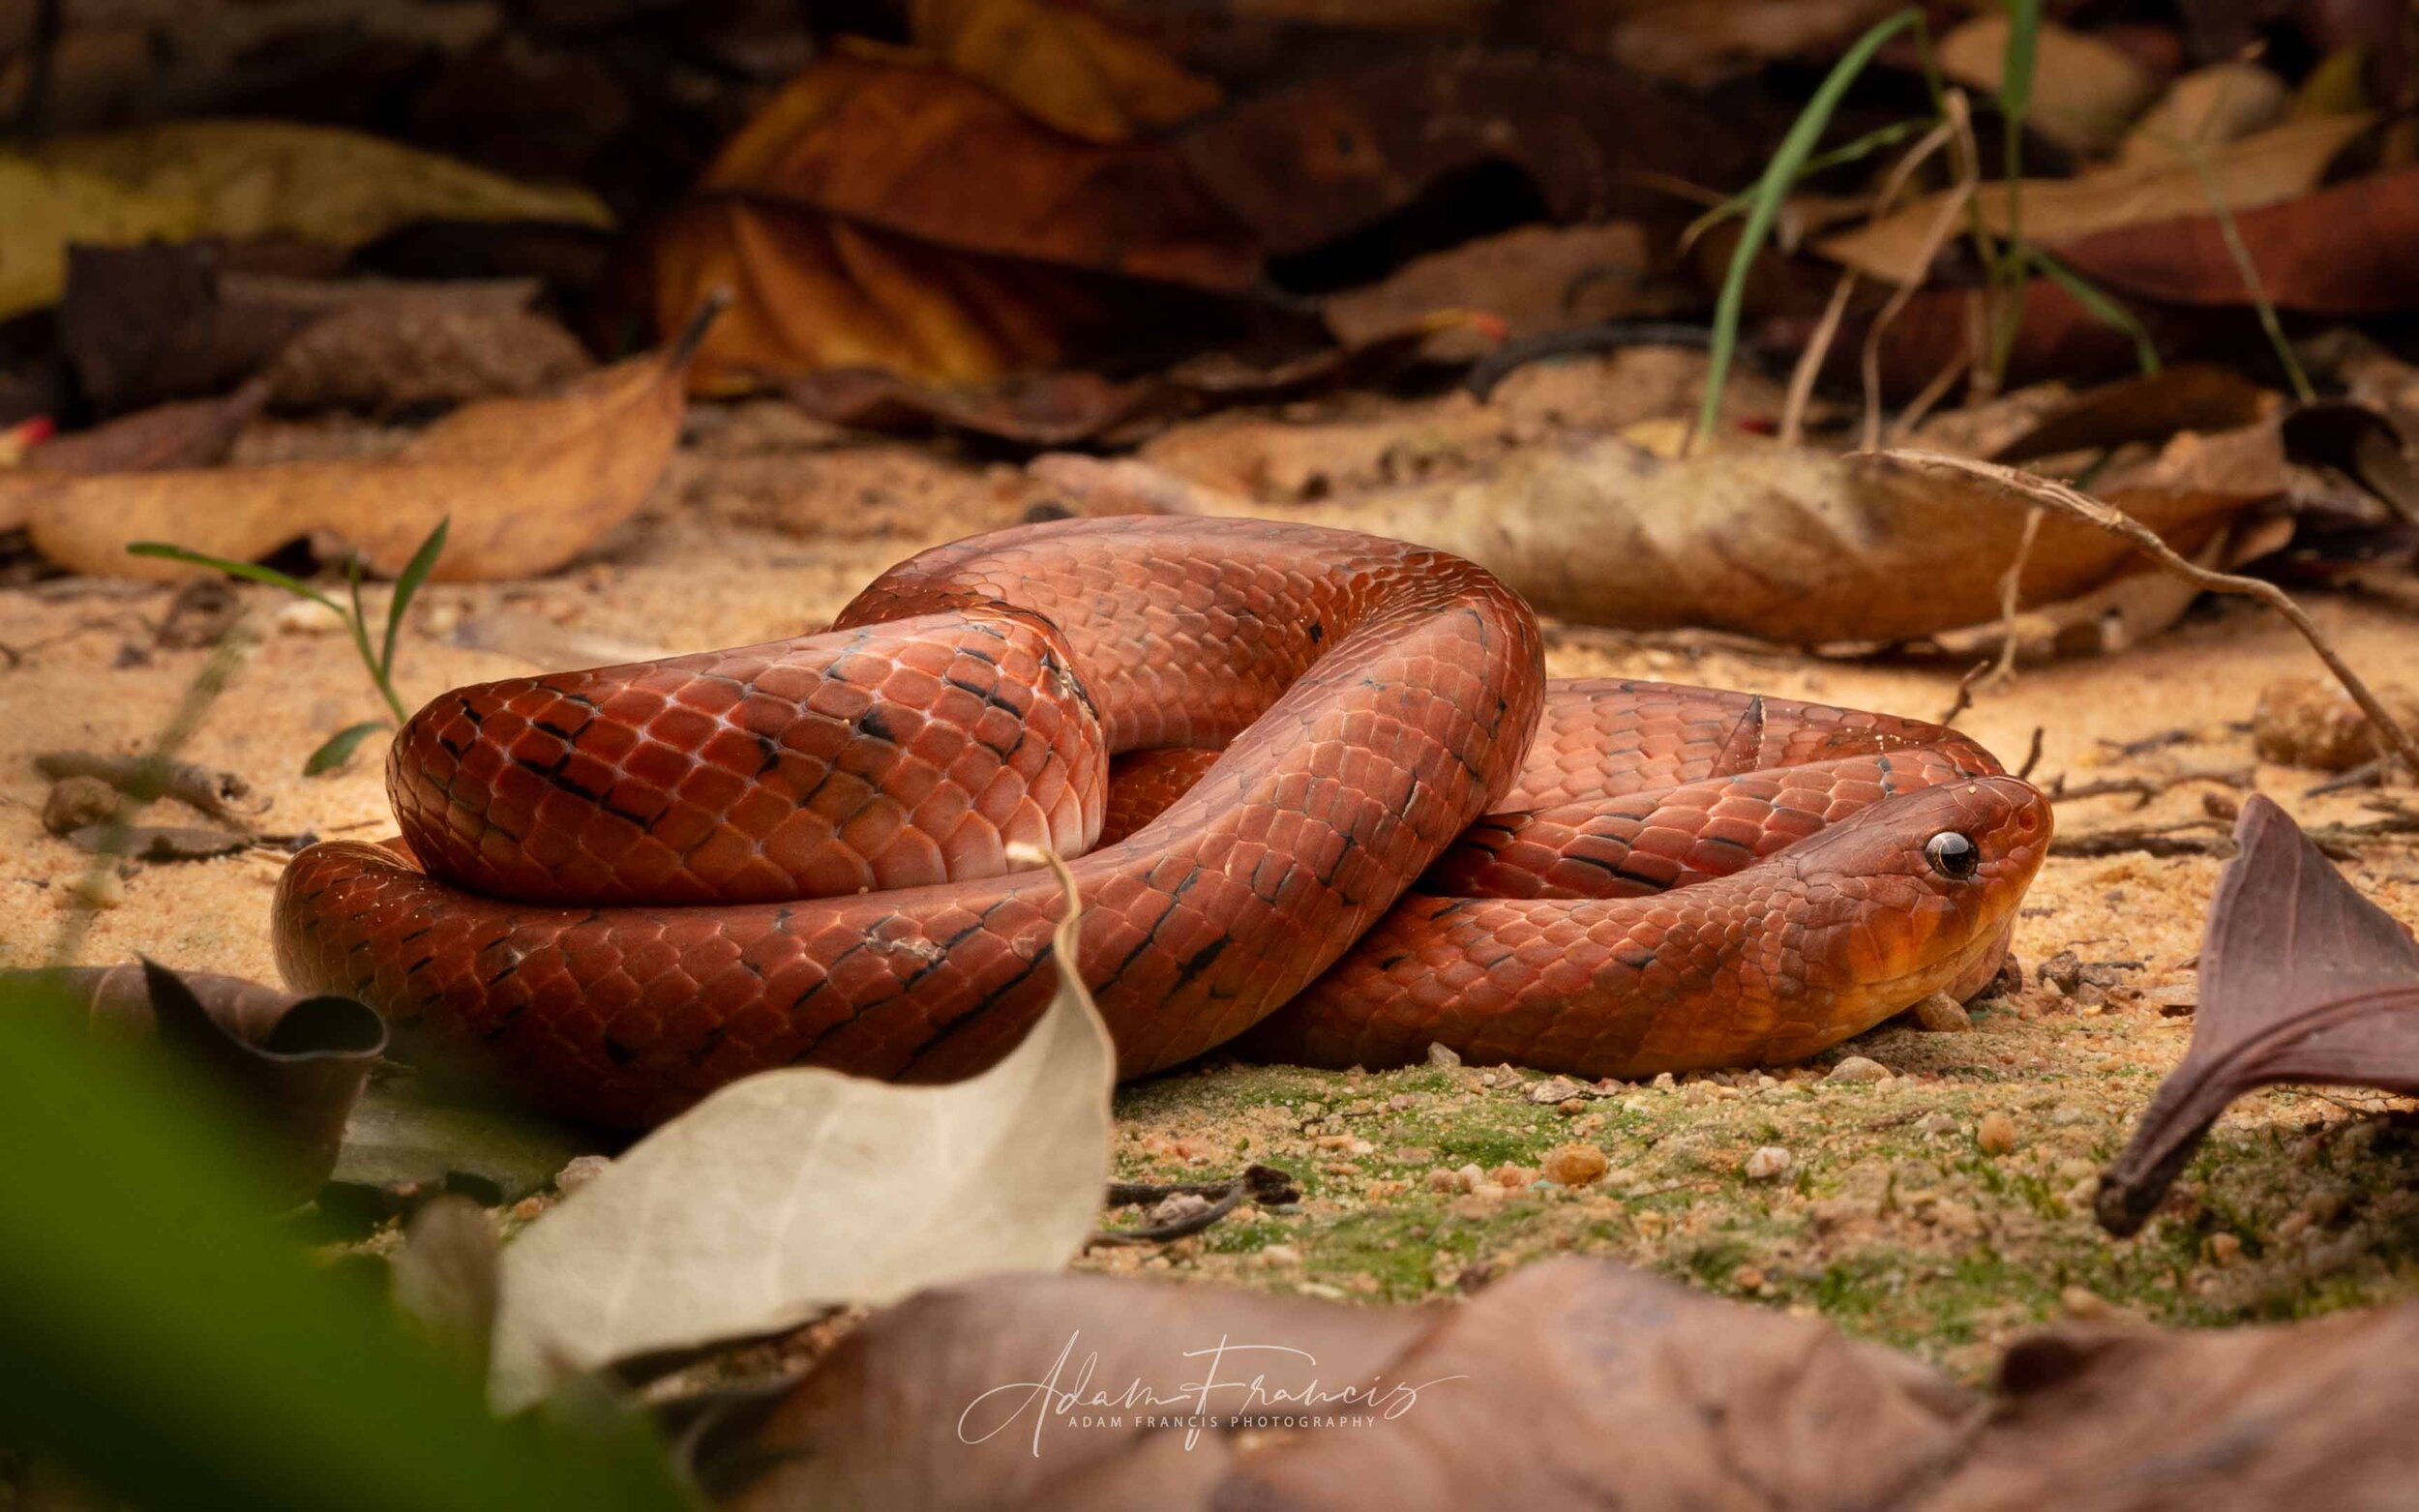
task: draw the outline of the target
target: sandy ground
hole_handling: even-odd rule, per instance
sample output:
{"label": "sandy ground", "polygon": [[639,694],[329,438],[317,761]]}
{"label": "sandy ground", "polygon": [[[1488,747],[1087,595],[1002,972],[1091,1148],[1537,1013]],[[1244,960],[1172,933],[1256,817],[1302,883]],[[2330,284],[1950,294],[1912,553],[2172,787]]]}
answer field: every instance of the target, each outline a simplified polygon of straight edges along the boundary
{"label": "sandy ground", "polygon": [[[2184,1197],[2138,1240],[2103,1240],[2077,1201],[2188,1036],[2191,1019],[2161,1014],[2158,989],[2189,985],[2216,859],[2068,859],[2053,853],[2023,910],[2014,948],[2028,967],[2061,952],[2132,964],[2108,1002],[2076,1002],[2038,985],[1988,1005],[1969,1033],[1926,1034],[1894,1023],[1849,1047],[1897,1073],[1879,1084],[1823,1082],[1822,1067],[1637,1089],[1568,1112],[1528,1100],[1536,1076],[1470,1067],[1360,1076],[1217,1065],[1125,1092],[1120,1166],[1136,1175],[1271,1160],[1303,1176],[1309,1193],[1294,1211],[1249,1214],[1164,1251],[1098,1251],[1089,1264],[1157,1269],[1331,1294],[1408,1298],[1457,1290],[1528,1258],[1571,1250],[1620,1255],[1734,1292],[1828,1312],[1849,1325],[1965,1365],[2033,1319],[2114,1305],[2173,1321],[2228,1321],[2406,1295],[2419,1278],[2419,1219],[2404,1190],[2419,1166],[2384,1098],[2275,1092],[2243,1103],[2186,1178]],[[415,608],[398,665],[406,702],[462,683],[531,671],[531,658],[460,643],[495,633],[585,635],[603,661],[612,642],[684,651],[773,638],[819,625],[875,572],[921,545],[1017,519],[1038,495],[1015,471],[903,447],[834,447],[809,424],[745,410],[706,413],[649,508],[576,570],[545,582],[433,586]],[[207,653],[152,647],[168,590],[74,582],[0,592],[0,964],[37,964],[51,949],[86,858],[42,830],[37,751],[141,749],[201,667]],[[2254,764],[2246,723],[2264,681],[2318,668],[2291,631],[2250,607],[2225,604],[2120,657],[2034,667],[1982,698],[1958,723],[2014,764],[2040,727],[2040,778],[2234,772]],[[381,737],[334,777],[303,779],[302,757],[333,729],[382,712],[347,640],[265,589],[245,588],[258,643],[183,754],[243,775],[272,801],[265,827],[327,837],[385,832]],[[94,963],[144,952],[175,964],[274,980],[266,914],[281,860],[270,852],[134,870],[81,948]],[[1955,669],[1681,651],[1574,630],[1552,637],[1553,673],[1648,675],[1934,717],[1952,702]],[[2376,679],[2419,683],[2419,635],[2408,617],[2359,601],[2320,599],[2313,611],[2348,659]],[[1530,1168],[1573,1140],[1604,1150],[1612,1173],[1581,1189],[1455,1183],[1463,1166]],[[2138,811],[2129,797],[2062,804],[2061,834],[2197,817],[2213,783],[2186,782]],[[2404,921],[2419,920],[2419,851],[2406,844],[2369,846],[2346,873]],[[2317,774],[2260,765],[2255,783],[2305,822],[2362,820],[2360,794],[2305,799]],[[1792,1152],[1783,1179],[1748,1182],[1741,1162],[1766,1144]],[[1973,1130],[1991,1112],[2013,1119],[2015,1150],[1983,1154]],[[2180,731],[2183,739],[2127,755],[2127,745]]]}

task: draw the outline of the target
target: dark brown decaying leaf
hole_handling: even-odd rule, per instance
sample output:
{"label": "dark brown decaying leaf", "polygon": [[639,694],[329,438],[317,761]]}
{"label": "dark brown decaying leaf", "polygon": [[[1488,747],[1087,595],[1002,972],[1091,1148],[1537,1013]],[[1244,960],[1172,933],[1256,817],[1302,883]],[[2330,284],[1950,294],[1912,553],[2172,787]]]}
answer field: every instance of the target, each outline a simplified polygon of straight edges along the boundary
{"label": "dark brown decaying leaf", "polygon": [[1587,62],[1514,52],[1465,51],[1414,56],[1333,73],[1241,104],[1193,129],[1180,141],[1182,155],[1204,184],[1279,254],[1307,252],[1405,208],[1445,175],[1489,163],[1508,163],[1527,176],[1560,224],[1630,216],[1673,218],[1682,203],[1641,183],[1654,173],[1710,186],[1741,183],[1751,174],[1749,133],[1700,104],[1626,73]]}
{"label": "dark brown decaying leaf", "polygon": [[2405,1093],[2419,1092],[2419,946],[2408,929],[2360,895],[2272,800],[2255,794],[2245,803],[2235,833],[2241,851],[2223,873],[2210,907],[2199,965],[2199,1005],[2189,1052],[2159,1088],[2127,1148],[2103,1175],[2095,1208],[2104,1227],[2120,1235],[2138,1230],[2225,1107],[2252,1088],[2281,1082],[2354,1084]]}
{"label": "dark brown decaying leaf", "polygon": [[[85,1005],[94,1033],[116,1040],[155,1040],[225,1088],[265,1124],[280,1161],[278,1189],[297,1201],[316,1191],[334,1166],[347,1116],[387,1043],[383,1023],[373,1011],[351,998],[296,994],[216,973],[178,973],[147,961],[114,966],[66,968],[60,975],[74,999]],[[28,976],[34,973],[5,972],[0,978]]]}
{"label": "dark brown decaying leaf", "polygon": [[[2342,184],[2279,203],[2237,212],[2233,220],[2269,301],[2282,309],[2346,317],[2382,314],[2419,308],[2419,282],[2410,277],[2412,247],[2419,244],[2419,166]],[[2116,228],[2062,245],[2057,254],[2085,276],[2122,296],[2188,306],[2248,306],[2254,302],[2219,217],[2206,215]]]}
{"label": "dark brown decaying leaf", "polygon": [[1919,1504],[1926,1512],[2029,1512],[2040,1507],[2091,1508],[2095,1512],[2260,1512],[2274,1507],[2379,1507],[2405,1503],[2419,1468],[2408,1428],[2409,1404],[2419,1387],[2419,1307],[2406,1304],[2282,1326],[2164,1332],[2103,1325],[2066,1327],[2016,1342],[2001,1362],[1999,1398],[1962,1465]]}
{"label": "dark brown decaying leaf", "polygon": [[256,374],[222,398],[173,402],[132,413],[82,431],[55,437],[28,451],[27,466],[62,472],[119,472],[213,465],[224,460],[244,427],[259,412],[271,394],[268,379]]}
{"label": "dark brown decaying leaf", "polygon": [[2252,426],[2269,412],[2269,392],[2231,370],[2204,364],[2175,364],[2156,372],[2102,385],[2053,408],[2021,435],[1990,452],[1989,460],[2013,464],[2063,453],[2113,447],[2131,441],[2161,443],[2182,431],[2215,432]]}
{"label": "dark brown decaying leaf", "polygon": [[1277,1508],[1348,1506],[1884,1506],[1900,1502],[1958,1452],[1969,1398],[1915,1359],[1848,1339],[1818,1319],[1783,1318],[1708,1297],[1659,1278],[1602,1262],[1562,1261],[1528,1267],[1442,1318],[1416,1346],[1384,1368],[1386,1379],[1430,1385],[1401,1416],[1367,1430],[1302,1433],[1249,1458],[1220,1489],[1218,1504]]}

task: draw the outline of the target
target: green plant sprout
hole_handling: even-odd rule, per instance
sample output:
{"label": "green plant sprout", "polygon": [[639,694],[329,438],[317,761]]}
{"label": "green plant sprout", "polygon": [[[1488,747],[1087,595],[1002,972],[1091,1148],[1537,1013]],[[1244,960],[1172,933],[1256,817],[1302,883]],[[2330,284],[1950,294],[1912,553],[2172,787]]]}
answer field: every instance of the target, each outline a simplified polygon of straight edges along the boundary
{"label": "green plant sprout", "polygon": [[130,554],[171,560],[220,571],[229,576],[273,586],[329,609],[344,624],[372,679],[394,719],[360,722],[339,731],[314,750],[305,762],[303,775],[317,776],[340,767],[369,735],[402,725],[409,715],[391,678],[401,628],[410,602],[443,552],[451,519],[441,520],[420,546],[397,578],[383,629],[381,646],[373,648],[361,595],[361,569],[358,557],[347,559],[349,608],[307,583],[270,568],[215,557],[168,543],[141,542],[128,546]]}
{"label": "green plant sprout", "polygon": [[[1691,236],[1741,212],[1747,220],[1730,262],[1715,312],[1709,371],[1691,444],[1701,444],[1713,434],[1738,341],[1747,278],[1793,188],[1811,172],[1860,159],[1948,118],[1945,90],[1922,12],[1910,6],[1878,21],[1840,58],[1805,107],[1754,186],[1710,210],[1688,228]],[[2031,100],[2042,16],[2039,0],[2005,0],[2011,22],[1996,103],[2006,123],[2005,182],[2007,220],[2004,235],[1994,236],[1971,197],[1967,209],[1970,231],[1990,292],[1992,314],[1982,371],[1994,387],[2006,369],[2020,323],[2024,283],[2035,271],[2073,297],[2091,314],[2133,339],[2143,372],[2159,371],[2158,355],[2146,330],[2119,302],[2021,236],[2021,141]],[[1933,120],[1896,123],[1820,155],[1813,151],[1841,101],[1882,45],[1902,31],[1911,33],[1934,110]]]}

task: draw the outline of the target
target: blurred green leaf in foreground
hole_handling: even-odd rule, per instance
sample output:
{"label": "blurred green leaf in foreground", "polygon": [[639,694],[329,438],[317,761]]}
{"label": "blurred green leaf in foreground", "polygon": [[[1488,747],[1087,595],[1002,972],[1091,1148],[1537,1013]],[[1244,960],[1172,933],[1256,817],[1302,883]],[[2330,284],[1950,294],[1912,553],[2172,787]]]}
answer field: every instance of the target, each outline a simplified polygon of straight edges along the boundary
{"label": "blurred green leaf in foreground", "polygon": [[0,993],[0,1445],[57,1458],[145,1509],[220,1508],[425,1512],[471,1508],[663,1509],[690,1505],[658,1443],[633,1418],[588,1433],[536,1415],[503,1422],[490,1415],[477,1380],[404,1336],[381,1294],[317,1266],[274,1226],[274,1199],[246,1157],[243,1129],[212,1094],[160,1057],[92,1040],[75,1012],[37,990]]}

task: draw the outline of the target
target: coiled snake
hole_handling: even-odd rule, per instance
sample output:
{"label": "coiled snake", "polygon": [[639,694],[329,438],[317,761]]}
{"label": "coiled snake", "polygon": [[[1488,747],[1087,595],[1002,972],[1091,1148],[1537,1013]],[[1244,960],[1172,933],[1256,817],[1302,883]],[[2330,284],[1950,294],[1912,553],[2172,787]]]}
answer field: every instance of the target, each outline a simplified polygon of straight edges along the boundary
{"label": "coiled snake", "polygon": [[288,868],[274,904],[280,966],[295,988],[347,993],[491,1060],[556,1110],[610,1123],[649,1124],[743,1074],[797,1062],[916,1081],[967,1075],[1012,1047],[1053,992],[1047,943],[1062,901],[1048,872],[1010,870],[1008,844],[1038,841],[1069,853],[1086,906],[1082,963],[1129,1077],[1176,1064],[1241,1036],[1252,1052],[1331,1065],[1402,1063],[1440,1041],[1470,1057],[1603,1077],[1792,1060],[1837,1042],[1936,992],[1987,982],[2052,828],[2046,801],[1960,734],[1892,717],[1644,682],[1547,682],[1534,615],[1490,574],[1450,555],[1341,531],[1243,521],[1144,518],[1029,525],[925,551],[881,576],[821,636],[627,667],[502,681],[443,694],[404,726],[388,763],[401,840],[314,845]]}

